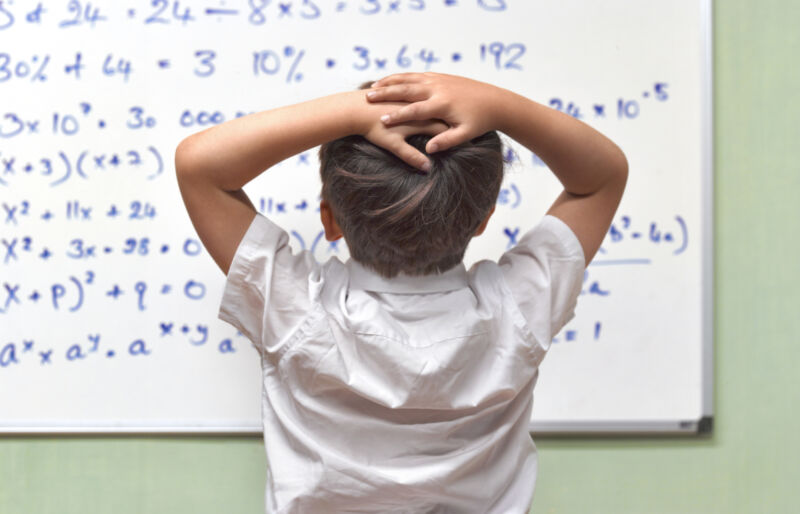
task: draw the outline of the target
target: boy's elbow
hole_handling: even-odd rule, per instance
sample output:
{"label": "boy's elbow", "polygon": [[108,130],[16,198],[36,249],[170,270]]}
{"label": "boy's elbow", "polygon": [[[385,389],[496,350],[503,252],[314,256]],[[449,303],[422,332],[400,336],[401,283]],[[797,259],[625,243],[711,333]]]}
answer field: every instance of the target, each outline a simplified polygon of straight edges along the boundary
{"label": "boy's elbow", "polygon": [[194,134],[182,140],[175,149],[175,169],[178,181],[195,180],[202,177],[206,174],[204,164],[208,160],[203,155],[202,149]]}
{"label": "boy's elbow", "polygon": [[623,189],[625,186],[627,181],[629,168],[627,159],[623,151],[617,146],[614,157],[612,160],[609,174],[613,182]]}
{"label": "boy's elbow", "polygon": [[180,142],[176,148],[174,161],[176,174],[179,180],[181,180],[189,177],[196,168],[193,164],[194,158],[194,151],[191,135]]}

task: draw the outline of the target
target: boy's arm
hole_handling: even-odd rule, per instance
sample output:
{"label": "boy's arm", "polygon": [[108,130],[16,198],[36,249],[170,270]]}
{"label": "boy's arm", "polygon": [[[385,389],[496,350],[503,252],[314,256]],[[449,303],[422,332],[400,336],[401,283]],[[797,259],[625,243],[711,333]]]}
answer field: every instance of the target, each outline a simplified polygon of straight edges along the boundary
{"label": "boy's arm", "polygon": [[405,142],[405,137],[413,133],[437,134],[446,128],[441,122],[423,122],[387,127],[378,120],[382,115],[400,106],[396,103],[369,104],[360,90],[329,96],[298,104],[258,113],[233,120],[190,136],[181,142],[176,150],[175,163],[180,191],[193,224],[201,240],[219,267],[227,274],[236,249],[257,212],[241,188],[248,182],[273,165],[291,156],[328,141],[349,135],[359,134],[420,167],[426,166],[427,158]]}
{"label": "boy's arm", "polygon": [[420,119],[439,118],[451,127],[430,140],[426,149],[430,152],[444,150],[491,130],[500,130],[519,142],[541,157],[563,185],[564,190],[547,212],[563,220],[577,236],[583,248],[586,264],[590,262],[603,240],[622,196],[627,178],[627,162],[621,150],[605,136],[578,120],[504,89],[460,77],[430,73],[392,75],[375,83],[367,98],[374,102],[393,101],[411,102],[410,104],[393,110],[383,121],[389,125]]}

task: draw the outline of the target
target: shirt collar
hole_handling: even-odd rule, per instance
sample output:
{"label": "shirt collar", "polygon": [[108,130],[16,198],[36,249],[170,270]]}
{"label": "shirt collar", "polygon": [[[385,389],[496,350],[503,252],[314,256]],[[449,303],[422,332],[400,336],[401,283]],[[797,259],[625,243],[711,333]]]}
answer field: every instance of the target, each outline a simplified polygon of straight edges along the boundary
{"label": "shirt collar", "polygon": [[351,258],[347,263],[349,278],[350,288],[375,292],[409,294],[442,293],[468,287],[468,279],[465,265],[461,263],[443,273],[431,274],[419,276],[410,276],[401,273],[395,277],[391,278],[383,277],[376,272],[362,265]]}

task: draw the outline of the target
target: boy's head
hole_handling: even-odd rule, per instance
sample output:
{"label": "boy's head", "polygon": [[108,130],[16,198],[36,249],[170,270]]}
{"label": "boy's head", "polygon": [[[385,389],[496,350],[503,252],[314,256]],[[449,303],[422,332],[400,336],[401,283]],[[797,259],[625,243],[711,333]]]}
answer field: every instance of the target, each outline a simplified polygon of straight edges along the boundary
{"label": "boy's head", "polygon": [[[431,172],[423,173],[402,161],[390,152],[371,143],[361,136],[350,136],[324,144],[320,149],[320,171],[322,182],[322,214],[329,239],[337,237],[329,229],[332,217],[347,242],[352,259],[386,277],[392,277],[402,272],[408,275],[421,275],[446,271],[461,262],[470,239],[481,232],[493,211],[503,176],[502,144],[496,132],[490,132],[456,147],[427,155],[431,163]],[[410,144],[425,153],[425,145],[431,136],[415,135],[406,139]]]}

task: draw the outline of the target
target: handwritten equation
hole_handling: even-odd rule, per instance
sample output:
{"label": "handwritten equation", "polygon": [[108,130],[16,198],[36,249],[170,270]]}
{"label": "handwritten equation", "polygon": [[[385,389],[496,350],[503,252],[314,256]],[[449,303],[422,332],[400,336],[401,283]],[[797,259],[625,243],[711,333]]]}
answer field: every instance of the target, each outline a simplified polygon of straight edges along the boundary
{"label": "handwritten equation", "polygon": [[[82,340],[72,340],[57,347],[40,343],[34,339],[23,339],[17,342],[0,343],[0,369],[17,365],[40,366],[51,366],[59,364],[79,363],[88,359],[117,359],[126,357],[141,358],[151,356],[166,344],[178,339],[189,347],[213,345],[219,354],[235,354],[242,346],[242,334],[237,332],[236,336],[215,339],[209,332],[208,325],[199,324],[177,323],[173,321],[158,322],[157,335],[147,338],[138,338],[126,340],[105,337],[100,333],[86,334]],[[249,344],[245,339],[244,344]]]}
{"label": "handwritten equation", "polygon": [[208,78],[220,74],[238,73],[245,71],[255,77],[276,77],[280,82],[291,83],[303,81],[312,72],[311,79],[324,79],[326,73],[340,68],[360,72],[384,73],[417,70],[430,70],[438,63],[463,64],[465,68],[477,63],[495,70],[523,71],[526,48],[523,43],[491,41],[481,43],[469,49],[431,48],[402,44],[388,52],[360,44],[354,45],[349,52],[342,55],[329,53],[313,55],[310,50],[289,45],[275,48],[254,48],[231,56],[215,48],[200,48],[182,55],[163,55],[149,60],[111,53],[93,54],[77,49],[70,60],[58,60],[49,54],[29,54],[0,52],[0,86],[7,83],[22,82],[32,87],[61,80],[85,81],[110,80],[126,83],[135,77],[156,71],[165,78],[176,79]]}
{"label": "handwritten equation", "polygon": [[[227,6],[225,1],[200,2],[160,0],[131,1],[124,5],[110,2],[70,0],[61,2],[38,2],[33,5],[18,6],[11,0],[0,2],[0,31],[12,29],[15,25],[21,24],[73,30],[84,28],[91,29],[103,24],[124,22],[156,27],[161,26],[175,26],[188,27],[206,22],[247,24],[256,27],[292,20],[313,20],[329,18],[351,13],[371,17],[377,15],[391,15],[403,12],[422,13],[429,11],[450,11],[462,9],[475,9],[486,12],[502,12],[508,9],[508,0],[357,0],[343,1],[297,0],[278,1],[268,0],[251,0],[236,2],[234,6]],[[53,5],[46,9],[44,3]]]}
{"label": "handwritten equation", "polygon": [[[206,286],[204,282],[190,278],[176,287],[169,283],[164,283],[154,287],[149,286],[146,281],[140,280],[121,287],[119,283],[108,284],[104,286],[98,283],[95,271],[89,269],[78,276],[72,275],[42,287],[31,286],[24,288],[21,283],[7,282],[2,283],[4,290],[0,294],[6,296],[0,303],[0,314],[14,313],[14,309],[24,310],[25,305],[38,305],[42,300],[55,311],[62,310],[73,312],[81,310],[90,294],[95,301],[116,301],[130,295],[132,308],[142,311],[148,310],[148,295],[168,295],[176,292],[186,299],[197,301],[203,299],[206,294]],[[100,296],[94,294],[99,288]]]}

